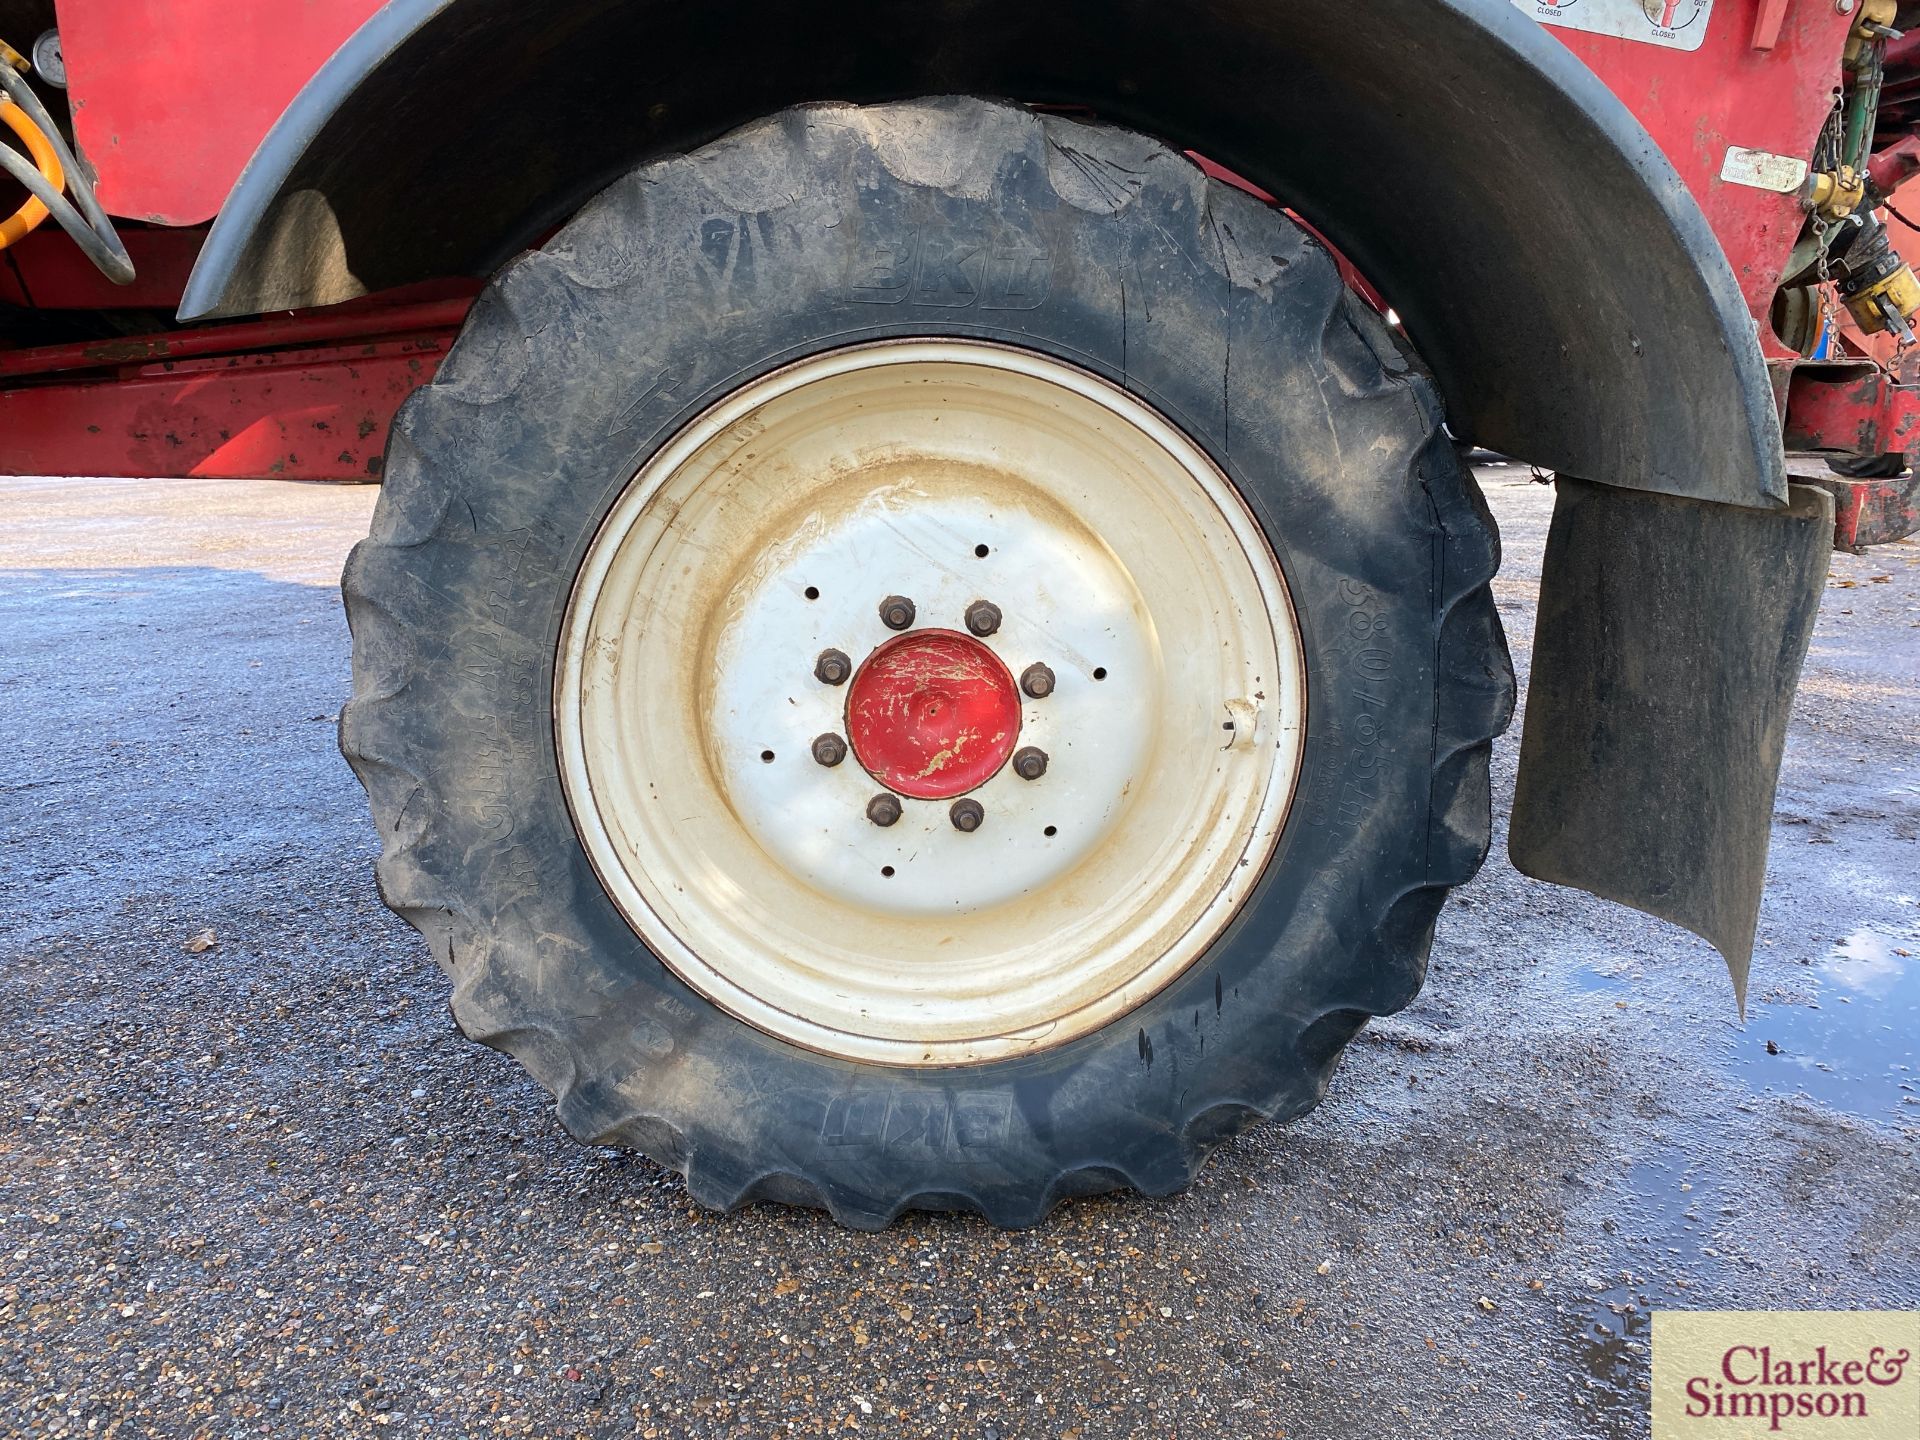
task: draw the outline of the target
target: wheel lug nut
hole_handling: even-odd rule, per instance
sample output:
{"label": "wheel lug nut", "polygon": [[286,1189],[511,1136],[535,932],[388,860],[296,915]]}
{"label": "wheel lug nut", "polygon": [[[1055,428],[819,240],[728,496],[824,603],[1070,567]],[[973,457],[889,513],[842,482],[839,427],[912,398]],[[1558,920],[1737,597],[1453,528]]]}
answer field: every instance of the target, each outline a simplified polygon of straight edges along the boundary
{"label": "wheel lug nut", "polygon": [[891,793],[883,793],[873,797],[866,806],[866,816],[874,824],[883,828],[892,826],[901,818],[902,808],[899,799]]}
{"label": "wheel lug nut", "polygon": [[1020,685],[1023,692],[1031,698],[1039,699],[1048,697],[1055,688],[1056,678],[1052,669],[1043,663],[1034,663],[1023,671],[1020,678]]}
{"label": "wheel lug nut", "polygon": [[969,605],[965,613],[965,622],[969,631],[976,636],[985,637],[993,634],[999,629],[1002,619],[1002,612],[996,605],[984,600],[978,600]]}
{"label": "wheel lug nut", "polygon": [[984,820],[984,809],[978,801],[970,798],[962,798],[954,802],[949,811],[951,822],[956,829],[964,833],[972,833],[980,827]]}
{"label": "wheel lug nut", "polygon": [[1041,778],[1047,771],[1049,760],[1047,753],[1037,747],[1025,746],[1016,751],[1012,758],[1011,763],[1015,773],[1025,780],[1032,781]]}
{"label": "wheel lug nut", "polygon": [[916,608],[912,600],[900,595],[890,595],[880,602],[879,610],[880,618],[888,628],[899,631],[909,628],[915,622]]}
{"label": "wheel lug nut", "polygon": [[838,766],[846,757],[848,748],[846,742],[837,734],[830,732],[819,735],[811,744],[811,753],[816,762],[823,766],[830,767]]}
{"label": "wheel lug nut", "polygon": [[832,648],[821,651],[817,658],[813,673],[818,680],[829,685],[837,686],[845,683],[852,673],[851,661],[844,652]]}

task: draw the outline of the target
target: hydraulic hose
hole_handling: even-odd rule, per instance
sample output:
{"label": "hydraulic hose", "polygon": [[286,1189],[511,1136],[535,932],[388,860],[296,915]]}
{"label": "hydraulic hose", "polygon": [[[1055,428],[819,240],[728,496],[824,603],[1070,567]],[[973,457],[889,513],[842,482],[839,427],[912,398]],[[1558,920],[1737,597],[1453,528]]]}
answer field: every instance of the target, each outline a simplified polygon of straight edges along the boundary
{"label": "hydraulic hose", "polygon": [[131,282],[136,271],[124,246],[95,197],[86,172],[66,144],[55,122],[31,87],[7,63],[0,63],[0,87],[14,104],[0,107],[1,120],[17,106],[49,147],[66,190],[74,197],[71,204],[47,173],[12,148],[0,145],[0,166],[18,180],[75,241],[108,279],[120,285]]}
{"label": "hydraulic hose", "polygon": [[0,166],[27,188],[31,194],[51,215],[109,279],[118,284],[130,283],[135,274],[130,258],[110,230],[111,243],[102,240],[79,211],[27,160],[11,149],[0,147]]}
{"label": "hydraulic hose", "polygon": [[[12,130],[25,146],[37,169],[57,191],[65,187],[64,172],[57,154],[45,136],[20,108],[8,99],[0,98],[0,122]],[[15,212],[0,223],[0,249],[6,248],[33,231],[48,217],[49,211],[38,197],[30,194]]]}

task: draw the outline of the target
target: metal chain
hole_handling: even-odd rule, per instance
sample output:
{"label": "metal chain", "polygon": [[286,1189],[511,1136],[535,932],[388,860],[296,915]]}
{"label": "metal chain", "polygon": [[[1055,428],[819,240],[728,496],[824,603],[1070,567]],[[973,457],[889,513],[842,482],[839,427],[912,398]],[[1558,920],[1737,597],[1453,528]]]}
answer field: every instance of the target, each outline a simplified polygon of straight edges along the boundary
{"label": "metal chain", "polygon": [[[1814,146],[1813,165],[1817,173],[1837,169],[1840,157],[1839,150],[1844,124],[1844,111],[1841,102],[1836,100],[1822,125]],[[1811,215],[1811,231],[1816,244],[1816,272],[1819,283],[1824,286],[1831,282],[1827,258],[1828,239],[1835,227],[1817,211]]]}

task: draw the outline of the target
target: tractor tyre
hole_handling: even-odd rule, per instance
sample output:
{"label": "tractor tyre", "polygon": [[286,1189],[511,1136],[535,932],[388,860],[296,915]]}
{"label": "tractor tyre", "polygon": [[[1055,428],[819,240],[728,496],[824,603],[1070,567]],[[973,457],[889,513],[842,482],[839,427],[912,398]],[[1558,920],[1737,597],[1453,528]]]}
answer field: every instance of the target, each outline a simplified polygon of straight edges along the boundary
{"label": "tractor tyre", "polygon": [[679,1172],[704,1206],[784,1201],[877,1229],[908,1208],[973,1209],[1004,1226],[1033,1225],[1064,1197],[1129,1186],[1156,1196],[1186,1187],[1211,1149],[1251,1123],[1309,1111],[1359,1027],[1415,996],[1444,894],[1473,875],[1489,849],[1489,744],[1511,717],[1514,681],[1489,586],[1499,558],[1493,521],[1450,445],[1432,384],[1299,225],[1146,136],[981,99],[798,107],[630,173],[490,284],[441,370],[396,420],[373,530],[346,567],[354,681],[340,736],[379,824],[381,894],[431,942],[465,1033],[519,1057],[581,1140],[635,1147]]}

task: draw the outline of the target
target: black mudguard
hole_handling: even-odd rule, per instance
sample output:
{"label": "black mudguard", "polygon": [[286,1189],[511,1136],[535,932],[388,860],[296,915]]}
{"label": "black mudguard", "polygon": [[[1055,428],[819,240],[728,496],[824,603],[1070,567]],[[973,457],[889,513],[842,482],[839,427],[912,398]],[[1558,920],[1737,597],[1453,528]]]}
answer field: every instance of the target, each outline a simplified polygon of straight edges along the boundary
{"label": "black mudguard", "polygon": [[1267,0],[751,0],[720,6],[646,0],[392,0],[316,75],[254,157],[214,227],[181,306],[186,318],[324,304],[410,281],[454,273],[486,274],[646,158],[698,146],[749,120],[797,103],[972,93],[1091,108],[1103,118],[1207,154],[1267,187],[1328,235],[1388,297],[1438,382],[1455,433],[1543,466],[1627,487],[1770,508],[1785,501],[1784,460],[1766,371],[1735,276],[1698,207],[1645,129],[1581,62],[1508,0],[1375,0],[1362,7]]}
{"label": "black mudguard", "polygon": [[1562,477],[1549,535],[1509,849],[1516,867],[1537,878],[1577,887],[1682,925],[1713,943],[1726,959],[1742,1006],[1765,870],[1771,814],[1791,703],[1824,584],[1834,522],[1832,497],[1817,487],[1792,486],[1789,508],[1770,513],[1618,490]]}

